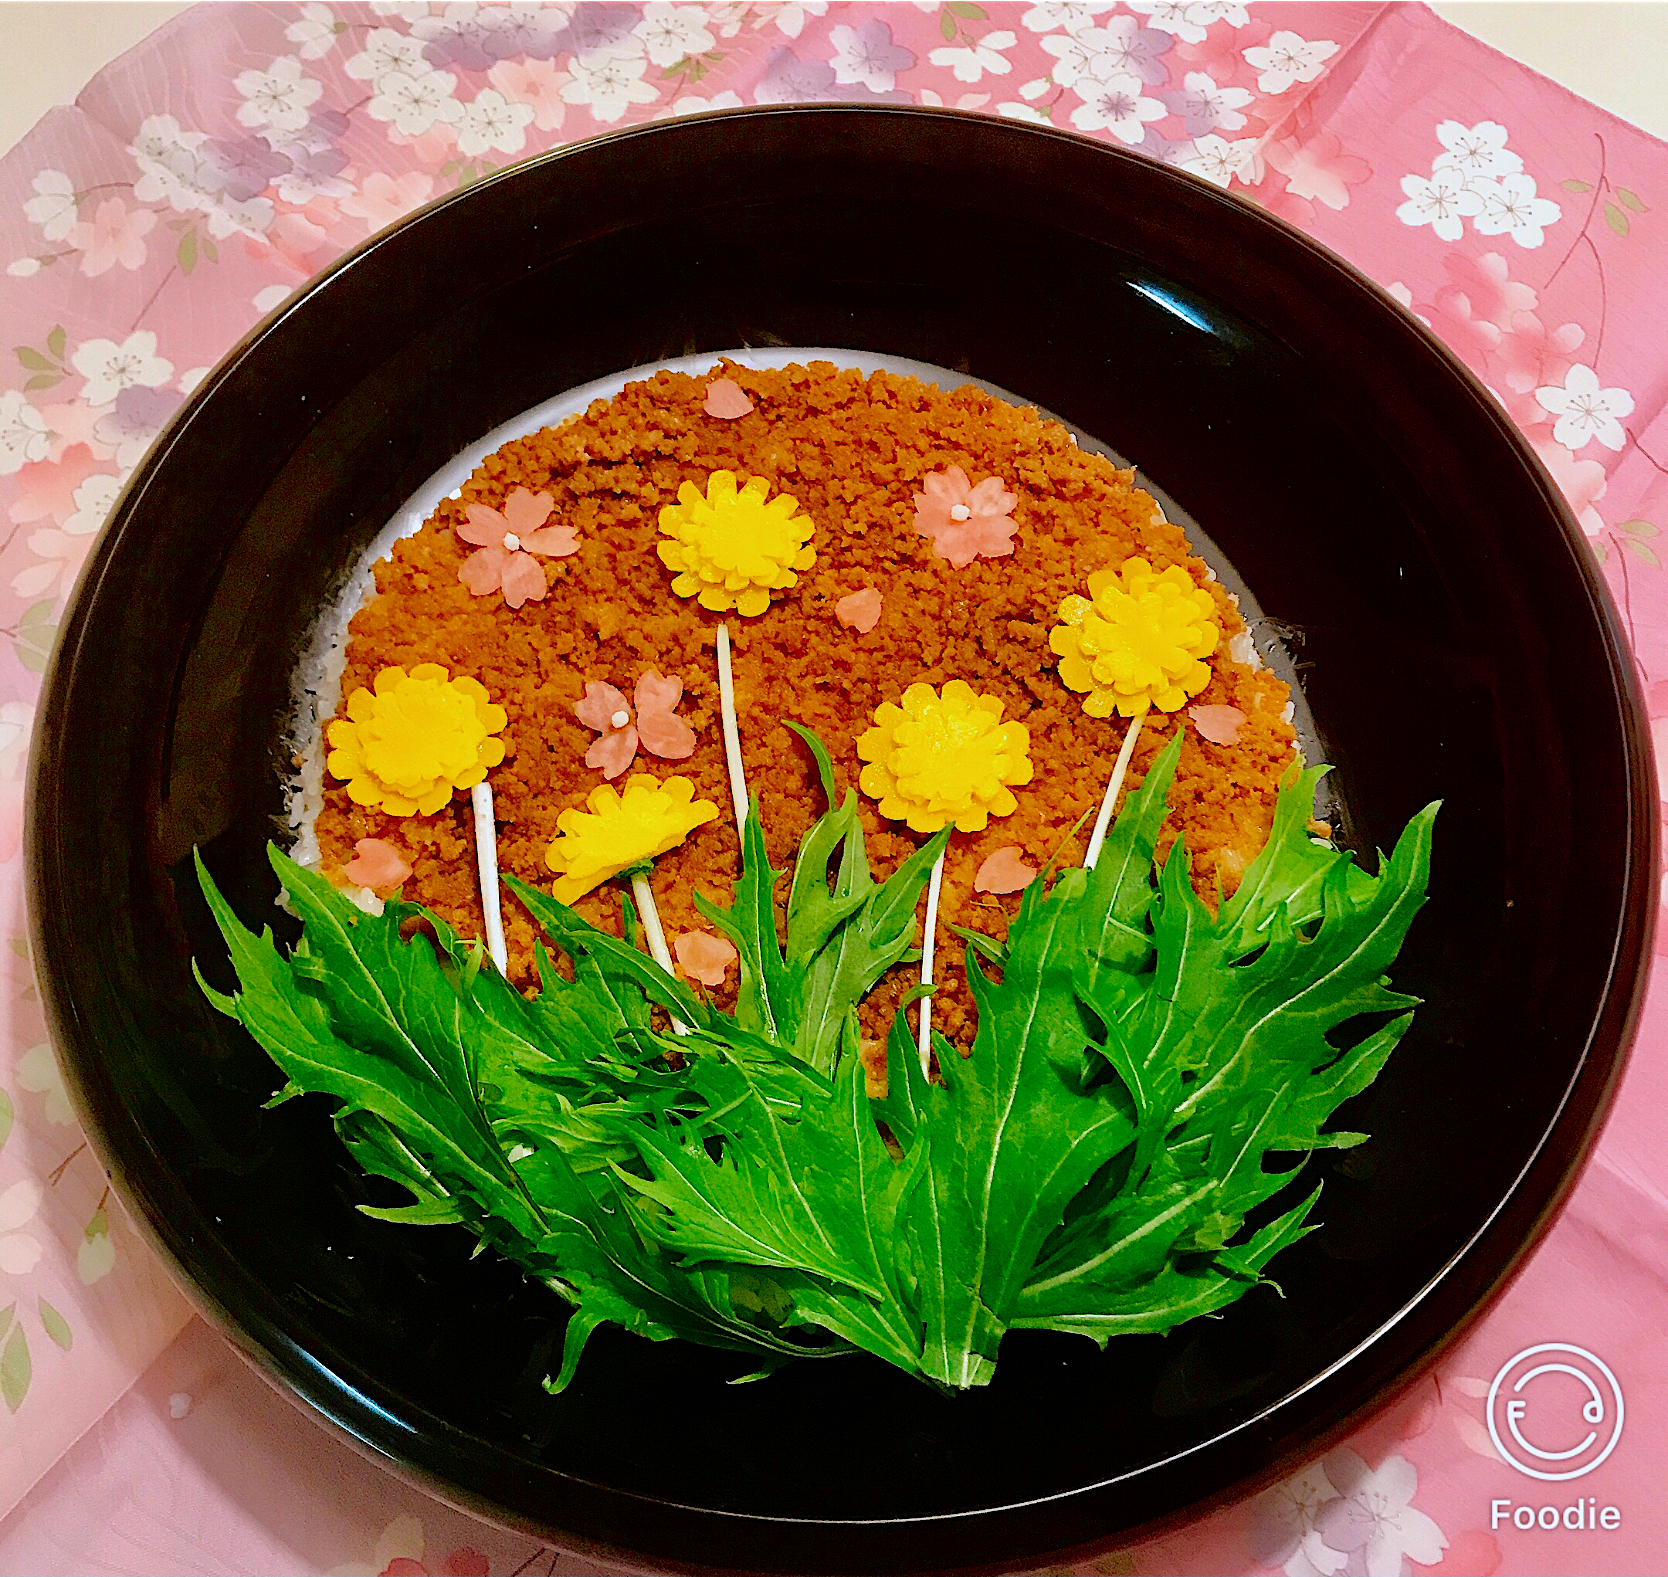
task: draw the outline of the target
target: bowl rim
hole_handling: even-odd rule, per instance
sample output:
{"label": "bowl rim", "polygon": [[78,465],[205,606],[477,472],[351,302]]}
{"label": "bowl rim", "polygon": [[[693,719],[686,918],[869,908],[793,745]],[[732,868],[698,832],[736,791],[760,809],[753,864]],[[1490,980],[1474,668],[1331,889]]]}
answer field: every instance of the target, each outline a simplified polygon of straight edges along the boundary
{"label": "bowl rim", "polygon": [[[685,128],[739,120],[930,119],[981,127],[983,133],[1052,141],[1176,183],[1280,239],[1392,314],[1479,409],[1527,472],[1556,522],[1602,642],[1626,749],[1625,902],[1586,1040],[1543,1131],[1490,1212],[1396,1312],[1332,1362],[1258,1411],[1160,1460],[1068,1489],[970,1509],[877,1518],[778,1516],[684,1502],[597,1482],[555,1467],[538,1470],[610,1497],[746,1523],[817,1527],[895,1527],[967,1522],[1081,1498],[1217,1448],[1259,1426],[1334,1379],[1413,1314],[1502,1228],[1511,1225],[1516,1247],[1493,1257],[1484,1288],[1455,1322],[1411,1351],[1388,1382],[1306,1436],[1306,1443],[1188,1503],[1117,1530],[1083,1548],[1097,1548],[1191,1520],[1213,1505],[1239,1500],[1347,1434],[1409,1387],[1493,1306],[1540,1244],[1587,1167],[1631,1054],[1648,985],[1657,915],[1651,896],[1659,863],[1659,827],[1652,803],[1652,746],[1639,677],[1614,604],[1570,507],[1528,440],[1485,385],[1424,321],[1348,260],[1249,198],[1143,154],[1059,127],[946,108],[898,104],[807,103],[742,107],[639,123],[549,149],[431,201],[362,241],[305,282],[228,348],[170,419],[121,490],[66,606],[60,633],[43,678],[27,770],[24,843],[31,955],[45,963],[59,948],[44,915],[46,829],[52,824],[53,719],[65,707],[74,661],[115,547],[152,477],[164,466],[197,412],[271,335],[341,277],[441,210],[470,202],[479,193],[574,159],[589,160],[640,140],[675,137]],[[73,993],[42,977],[41,1002],[78,1119],[124,1208],[188,1299],[280,1393],[380,1464],[392,1467],[442,1500],[507,1526],[548,1534],[551,1526],[391,1452],[351,1420],[381,1409],[271,1323],[235,1313],[189,1269],[124,1172],[121,1147],[95,1110],[76,1041]],[[563,1531],[568,1546],[645,1560],[643,1553]],[[696,1573],[739,1570],[654,1557],[658,1569]],[[1036,1559],[1028,1556],[987,1567],[957,1566],[956,1570],[1011,1570]],[[1614,1041],[1615,1055],[1595,1066],[1599,1041]],[[1551,1154],[1555,1134],[1571,1140],[1567,1155]],[[1525,1223],[1506,1223],[1532,1197]]]}

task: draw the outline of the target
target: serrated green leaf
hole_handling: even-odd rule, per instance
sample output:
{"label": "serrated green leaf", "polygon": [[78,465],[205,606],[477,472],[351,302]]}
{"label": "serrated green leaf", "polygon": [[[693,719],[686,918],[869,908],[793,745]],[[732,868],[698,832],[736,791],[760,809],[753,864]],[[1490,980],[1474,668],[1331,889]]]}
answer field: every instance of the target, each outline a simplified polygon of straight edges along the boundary
{"label": "serrated green leaf", "polygon": [[38,1310],[43,1327],[51,1340],[63,1350],[70,1351],[73,1345],[73,1333],[63,1315],[43,1297],[38,1303]]}
{"label": "serrated green leaf", "polygon": [[1659,535],[1659,528],[1650,521],[1642,519],[1634,519],[1618,523],[1615,529],[1627,535],[1643,538],[1651,538]]}
{"label": "serrated green leaf", "polygon": [[1626,237],[1630,230],[1630,222],[1626,214],[1614,203],[1607,200],[1603,205],[1604,216],[1608,225],[1618,236]]}
{"label": "serrated green leaf", "polygon": [[28,1343],[22,1324],[18,1322],[12,1330],[0,1352],[0,1395],[9,1411],[16,1414],[26,1397],[31,1383],[32,1369]]}
{"label": "serrated green leaf", "polygon": [[183,273],[190,274],[195,268],[198,257],[198,241],[196,229],[187,229],[181,236],[176,253],[178,266]]}
{"label": "serrated green leaf", "polygon": [[1592,190],[1591,184],[1580,180],[1571,178],[1560,182],[1562,189],[1577,194],[1587,193]]}
{"label": "serrated green leaf", "polygon": [[1634,192],[1627,188],[1616,188],[1617,196],[1622,205],[1636,213],[1649,212],[1648,208]]}

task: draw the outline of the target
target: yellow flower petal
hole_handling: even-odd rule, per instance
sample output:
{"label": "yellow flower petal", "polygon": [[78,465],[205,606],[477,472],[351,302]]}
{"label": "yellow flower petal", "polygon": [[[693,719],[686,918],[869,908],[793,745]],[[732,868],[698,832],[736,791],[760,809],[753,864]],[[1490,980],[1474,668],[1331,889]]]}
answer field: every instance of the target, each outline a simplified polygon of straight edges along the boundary
{"label": "yellow flower petal", "polygon": [[648,774],[635,774],[627,779],[623,796],[606,784],[592,791],[585,811],[568,808],[558,818],[560,836],[547,847],[545,858],[548,868],[559,875],[552,892],[564,903],[570,903],[606,880],[669,851],[680,843],[697,827],[718,817],[714,802],[694,799],[694,783],[680,776],[658,781]]}

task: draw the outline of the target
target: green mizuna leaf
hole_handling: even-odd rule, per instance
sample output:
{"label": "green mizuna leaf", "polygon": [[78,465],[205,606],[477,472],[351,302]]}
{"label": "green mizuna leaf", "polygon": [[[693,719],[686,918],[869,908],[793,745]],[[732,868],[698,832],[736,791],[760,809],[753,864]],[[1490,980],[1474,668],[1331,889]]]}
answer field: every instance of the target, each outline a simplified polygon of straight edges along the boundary
{"label": "green mizuna leaf", "polygon": [[[859,1006],[890,971],[914,961],[921,891],[948,832],[925,843],[883,881],[870,873],[855,795],[838,795],[828,752],[800,729],[821,773],[828,810],[805,834],[790,873],[770,867],[758,804],[751,806],[732,903],[703,906],[742,958],[736,1011],[718,1011],[643,953],[632,903],[622,895],[620,936],[600,930],[534,887],[505,880],[541,931],[537,993],[522,994],[442,918],[394,901],[374,917],[279,853],[271,861],[304,933],[288,955],[241,923],[199,860],[198,876],[239,978],[235,994],[202,989],[264,1047],[287,1080],[274,1100],[326,1096],[340,1137],[361,1166],[407,1199],[360,1207],[388,1224],[463,1228],[572,1306],[551,1392],[569,1384],[591,1333],[610,1323],[652,1340],[686,1339],[744,1354],[742,1378],[766,1375],[791,1357],[868,1353],[946,1389],[987,1384],[1009,1328],[1055,1329],[1101,1342],[1218,1312],[1265,1281],[1269,1262],[1311,1230],[1318,1189],[1293,1187],[1307,1152],[1363,1143],[1364,1135],[1331,1127],[1336,1109],[1373,1081],[1409,1025],[1415,1003],[1384,978],[1425,896],[1435,806],[1415,817],[1375,876],[1308,832],[1320,770],[1294,770],[1280,791],[1268,842],[1231,897],[1211,906],[1194,893],[1182,844],[1154,864],[1181,741],[1172,736],[1119,816],[1095,866],[1031,884],[1003,943],[961,928],[978,1029],[966,1055],[936,1035],[933,1077],[922,1071],[903,1007],[890,1023],[885,1096],[870,1100],[857,1047]],[[20,1328],[7,1345],[15,1409],[29,1380]]]}

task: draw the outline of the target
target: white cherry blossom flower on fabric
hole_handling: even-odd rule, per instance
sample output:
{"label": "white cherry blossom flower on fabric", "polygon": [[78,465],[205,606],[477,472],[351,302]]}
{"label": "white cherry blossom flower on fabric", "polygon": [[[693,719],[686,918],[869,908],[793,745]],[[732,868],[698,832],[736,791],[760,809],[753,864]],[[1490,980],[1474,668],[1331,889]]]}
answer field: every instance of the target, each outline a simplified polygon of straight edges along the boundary
{"label": "white cherry blossom flower on fabric", "polygon": [[1093,25],[1094,18],[1113,8],[1114,0],[1045,0],[1022,13],[1021,23],[1027,30],[1038,33],[1047,33],[1062,30],[1073,33]]}
{"label": "white cherry blossom flower on fabric", "polygon": [[1071,115],[1072,125],[1083,131],[1109,131],[1127,145],[1139,145],[1145,137],[1147,124],[1166,117],[1168,110],[1160,100],[1143,96],[1140,78],[1120,75],[1105,83],[1081,78],[1072,90],[1084,101]]}
{"label": "white cherry blossom flower on fabric", "polygon": [[205,211],[213,205],[225,185],[225,171],[204,145],[209,141],[204,133],[183,131],[172,115],[155,115],[142,122],[129,149],[142,174],[134,187],[134,197],[143,204],[166,200],[176,212]]}
{"label": "white cherry blossom flower on fabric", "polygon": [[[16,1080],[21,1089],[44,1096],[45,1115],[50,1123],[60,1126],[74,1126],[75,1118],[67,1096],[60,1069],[49,1043],[42,1043],[31,1048],[18,1057],[15,1066]],[[7,703],[0,713],[10,710],[16,703]],[[0,729],[9,726],[0,721]]]}
{"label": "white cherry blossom flower on fabric", "polygon": [[378,81],[375,94],[366,106],[367,112],[372,119],[391,123],[395,131],[406,137],[422,136],[441,123],[455,123],[462,114],[462,107],[454,96],[456,78],[452,73],[425,69],[421,72],[390,71]]}
{"label": "white cherry blossom flower on fabric", "polygon": [[457,147],[464,157],[478,157],[494,149],[509,154],[518,153],[525,146],[525,127],[532,122],[535,113],[530,106],[509,101],[495,89],[483,89],[464,109],[456,124]]}
{"label": "white cherry blossom flower on fabric", "polygon": [[1261,1495],[1252,1503],[1249,1542],[1251,1556],[1258,1565],[1280,1568],[1288,1577],[1340,1577],[1348,1564],[1348,1557],[1326,1547],[1315,1527],[1322,1509],[1340,1497],[1318,1461]]}
{"label": "white cherry blossom flower on fabric", "polygon": [[323,83],[303,76],[299,58],[291,55],[278,57],[267,72],[251,70],[239,73],[233,83],[244,99],[237,112],[238,121],[245,126],[293,133],[305,127],[310,117],[310,107],[323,93]]}
{"label": "white cherry blossom flower on fabric", "polygon": [[0,476],[16,474],[25,464],[37,462],[47,457],[51,447],[51,436],[42,414],[17,390],[0,391]]}
{"label": "white cherry blossom flower on fabric", "polygon": [[1227,188],[1236,177],[1243,185],[1255,185],[1262,177],[1261,161],[1257,157],[1258,138],[1253,137],[1229,141],[1217,135],[1205,135],[1195,139],[1192,150],[1175,161],[1178,167],[1199,175],[1222,188]]}
{"label": "white cherry blossom flower on fabric", "polygon": [[835,82],[842,84],[862,84],[874,93],[890,93],[895,89],[897,73],[913,68],[917,60],[913,52],[894,44],[890,25],[876,16],[859,27],[837,26],[830,30],[829,40],[835,51],[831,61],[835,72]]}
{"label": "white cherry blossom flower on fabric", "polygon": [[1183,42],[1195,43],[1205,40],[1208,23],[1193,18],[1191,14],[1196,8],[1180,0],[1129,0],[1129,10],[1149,17],[1149,26],[1172,35]]}
{"label": "white cherry blossom flower on fabric", "polygon": [[1215,130],[1237,131],[1246,125],[1246,117],[1238,111],[1252,102],[1252,94],[1246,89],[1219,86],[1207,72],[1190,72],[1185,75],[1182,92],[1169,96],[1171,110],[1184,120],[1188,137],[1196,138]]}
{"label": "white cherry blossom flower on fabric", "polygon": [[1562,218],[1562,209],[1558,203],[1536,195],[1536,183],[1530,175],[1519,173],[1497,178],[1480,177],[1471,180],[1471,187],[1481,196],[1482,210],[1473,220],[1473,228],[1482,235],[1509,234],[1523,248],[1536,248],[1544,243],[1544,228]]}
{"label": "white cherry blossom flower on fabric", "polygon": [[32,1220],[38,1211],[44,1195],[41,1185],[35,1178],[23,1178],[0,1192],[0,1270],[11,1275],[23,1275],[32,1270],[42,1257],[42,1247],[33,1236],[20,1230]]}
{"label": "white cherry blossom flower on fabric", "polygon": [[953,103],[947,105],[941,95],[931,89],[923,89],[920,93],[920,103],[925,106],[941,108],[947,107],[967,111],[984,109],[990,102],[991,94],[963,94],[958,96]]}
{"label": "white cherry blossom flower on fabric", "polygon": [[782,3],[763,8],[755,26],[762,26],[772,22],[781,34],[791,39],[798,39],[808,17],[823,17],[828,11],[828,0],[782,0]]}
{"label": "white cherry blossom flower on fabric", "polygon": [[1463,233],[1463,220],[1482,212],[1482,199],[1459,172],[1451,170],[1435,170],[1429,178],[1412,175],[1403,177],[1401,185],[1408,200],[1396,208],[1397,217],[1405,224],[1412,226],[1430,224],[1437,237],[1445,241],[1457,241]]}
{"label": "white cherry blossom flower on fabric", "polygon": [[257,291],[251,299],[251,303],[257,312],[263,315],[270,312],[289,298],[293,291],[290,286],[283,284],[274,284]]}
{"label": "white cherry blossom flower on fabric", "polygon": [[1325,62],[1338,52],[1338,44],[1328,40],[1307,41],[1295,33],[1282,30],[1274,33],[1265,46],[1247,48],[1242,53],[1246,62],[1259,71],[1258,90],[1265,94],[1277,95],[1286,92],[1296,83],[1313,81],[1320,75]]}
{"label": "white cherry blossom flower on fabric", "polygon": [[39,272],[42,265],[38,258],[30,256],[15,259],[7,265],[6,271],[9,276],[16,277],[30,277]]}
{"label": "white cherry blossom flower on fabric", "polygon": [[238,203],[222,197],[204,205],[210,236],[218,241],[240,234],[255,239],[263,238],[273,227],[277,212],[271,200],[263,196]]}
{"label": "white cherry blossom flower on fabric", "polygon": [[735,92],[726,90],[710,98],[694,95],[688,95],[678,98],[666,109],[661,112],[662,116],[682,116],[743,107],[743,101]]}
{"label": "white cherry blossom flower on fabric", "polygon": [[1013,68],[1002,52],[1012,48],[1017,42],[1017,35],[1009,31],[1001,30],[986,33],[970,47],[959,46],[934,49],[929,54],[930,63],[951,70],[958,81],[975,84],[986,74],[1000,76],[1009,74]]}
{"label": "white cherry blossom flower on fabric", "polygon": [[371,0],[370,10],[378,16],[395,18],[410,25],[429,16],[430,8],[427,0]]}
{"label": "white cherry blossom flower on fabric", "polygon": [[173,372],[173,363],[156,355],[157,338],[154,332],[138,330],[119,344],[108,339],[94,339],[82,343],[70,358],[71,367],[87,381],[81,395],[89,406],[98,406],[113,402],[122,389],[133,387],[160,387],[168,382]]}
{"label": "white cherry blossom flower on fabric", "polygon": [[345,63],[346,75],[356,80],[369,82],[379,91],[383,77],[396,72],[411,76],[422,76],[431,69],[424,56],[422,41],[395,29],[375,28],[366,33],[361,49]]}
{"label": "white cherry blossom flower on fabric", "polygon": [[79,222],[71,228],[67,238],[69,245],[82,253],[80,272],[89,277],[96,277],[119,264],[130,273],[142,266],[148,254],[144,237],[156,226],[156,216],[150,209],[140,208],[130,211],[120,198],[112,197],[98,203],[92,220]]}
{"label": "white cherry blossom flower on fabric", "polygon": [[1576,454],[1593,438],[1612,451],[1620,451],[1627,440],[1620,419],[1633,413],[1635,403],[1628,391],[1619,387],[1602,388],[1592,367],[1578,363],[1568,369],[1563,386],[1549,385],[1536,388],[1535,399],[1541,407],[1558,418],[1553,434],[1555,440]]}
{"label": "white cherry blossom flower on fabric", "polygon": [[656,88],[643,80],[648,63],[645,56],[634,59],[603,53],[598,55],[577,57],[572,63],[570,80],[561,86],[561,96],[567,104],[587,107],[593,119],[602,124],[610,124],[621,119],[633,103],[653,103],[659,96]]}
{"label": "white cherry blossom flower on fabric", "polygon": [[999,103],[996,107],[996,112],[1000,117],[1046,126],[1053,124],[1048,114],[1025,102],[1010,101]]}
{"label": "white cherry blossom flower on fabric", "polygon": [[1047,37],[1041,41],[1043,50],[1057,59],[1052,79],[1061,86],[1072,87],[1081,76],[1107,82],[1118,76],[1133,75],[1152,86],[1166,82],[1169,73],[1161,57],[1174,47],[1172,38],[1160,32],[1144,28],[1132,17],[1122,16],[1109,19],[1105,27],[1090,27],[1072,34]]}
{"label": "white cherry blossom flower on fabric", "polygon": [[53,168],[37,173],[31,184],[36,195],[23,204],[24,215],[40,228],[46,240],[55,242],[65,238],[78,219],[77,199],[73,184],[66,174]]}
{"label": "white cherry blossom flower on fabric", "polygon": [[199,366],[189,369],[181,374],[176,386],[182,393],[188,395],[192,393],[207,376],[212,368],[205,366]]}
{"label": "white cherry blossom flower on fabric", "polygon": [[1363,1571],[1366,1577],[1401,1577],[1404,1560],[1427,1566],[1438,1564],[1448,1546],[1440,1528],[1429,1516],[1410,1505],[1419,1481],[1415,1467],[1401,1455],[1388,1456],[1376,1470],[1370,1470],[1356,1453],[1346,1448],[1331,1452],[1324,1460],[1327,1477],[1339,1492],[1338,1498],[1323,1505],[1316,1519],[1316,1529],[1327,1548],[1347,1557],[1349,1571]]}
{"label": "white cherry blossom flower on fabric", "polygon": [[1188,4],[1186,12],[1187,20],[1195,25],[1206,27],[1217,21],[1224,21],[1231,27],[1236,29],[1246,26],[1249,20],[1247,5],[1229,0],[1196,0],[1196,3]]}
{"label": "white cherry blossom flower on fabric", "polygon": [[699,4],[670,4],[657,0],[644,6],[643,18],[632,31],[641,40],[650,63],[664,71],[686,57],[698,55],[715,47],[716,38],[707,26],[707,14]]}
{"label": "white cherry blossom flower on fabric", "polygon": [[1495,122],[1485,121],[1468,128],[1458,120],[1447,120],[1437,124],[1436,135],[1444,150],[1433,162],[1433,168],[1448,168],[1458,170],[1468,178],[1483,176],[1496,178],[1519,173],[1523,169],[1521,157],[1506,148],[1508,134],[1505,127]]}
{"label": "white cherry blossom flower on fabric", "polygon": [[318,59],[328,53],[333,46],[338,32],[345,30],[328,7],[315,1],[302,6],[300,17],[285,29],[285,39],[298,47],[298,56],[304,60]]}
{"label": "white cherry blossom flower on fabric", "polygon": [[423,171],[409,171],[396,178],[379,171],[367,176],[356,193],[342,201],[342,211],[365,221],[372,230],[396,221],[429,199],[433,192],[433,178]]}

